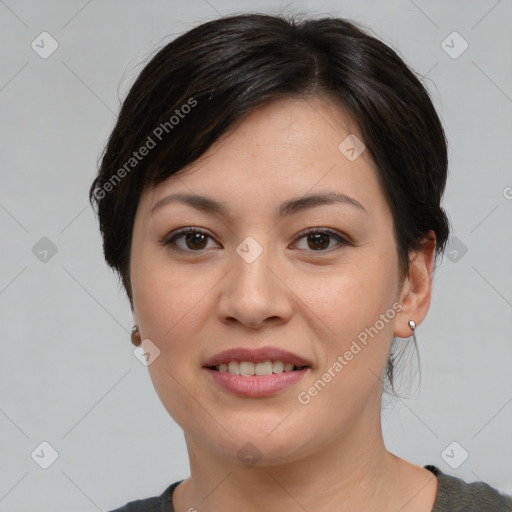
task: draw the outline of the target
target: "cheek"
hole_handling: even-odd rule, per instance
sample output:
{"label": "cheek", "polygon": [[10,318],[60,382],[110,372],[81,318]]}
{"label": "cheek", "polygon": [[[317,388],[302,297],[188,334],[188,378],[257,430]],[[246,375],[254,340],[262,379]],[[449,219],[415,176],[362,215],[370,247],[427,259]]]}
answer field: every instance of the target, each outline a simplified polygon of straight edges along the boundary
{"label": "cheek", "polygon": [[214,280],[208,272],[202,277],[195,271],[181,267],[179,272],[164,265],[157,265],[153,268],[146,267],[146,271],[133,283],[134,297],[134,309],[140,324],[142,336],[151,340],[160,349],[160,354],[148,368],[153,385],[163,405],[173,419],[184,429],[190,430],[195,418],[204,416],[200,402],[192,398],[201,396],[201,390],[197,383],[197,373],[201,365],[201,345],[207,337],[204,324],[209,315],[205,308],[211,308],[208,298],[208,292],[215,284]]}
{"label": "cheek", "polygon": [[292,288],[302,302],[316,314],[316,322],[321,328],[321,332],[314,330],[320,338],[338,340],[346,340],[356,336],[360,332],[374,323],[392,306],[396,291],[396,278],[394,268],[393,252],[388,250],[381,253],[371,246],[366,250],[358,250],[354,257],[346,260],[343,265],[336,268],[326,268],[324,272],[300,272]]}
{"label": "cheek", "polygon": [[201,329],[201,310],[203,306],[203,300],[215,283],[211,273],[206,271],[199,275],[197,270],[190,266],[171,267],[167,261],[146,266],[143,272],[139,273],[133,284],[134,306],[143,336],[147,337],[155,341],[162,350],[166,350],[170,345],[189,344]]}
{"label": "cheek", "polygon": [[308,386],[304,386],[299,390],[302,394],[299,401],[311,417],[329,416],[331,424],[336,427],[331,432],[334,436],[341,426],[348,428],[371,403],[377,410],[380,397],[380,380],[386,365],[392,340],[396,311],[393,307],[394,294],[393,273],[383,273],[382,268],[390,268],[378,264],[380,257],[362,258],[359,263],[336,274],[332,274],[314,290],[313,281],[302,281],[304,293],[308,298],[307,304],[315,312],[316,340],[320,364]]}
{"label": "cheek", "polygon": [[312,415],[321,414],[326,403],[333,405],[331,413],[337,420],[338,424],[344,424],[359,415],[372,396],[378,401],[380,380],[386,365],[393,336],[396,308],[393,308],[395,296],[395,274],[392,270],[394,253],[390,250],[384,253],[369,249],[359,253],[356,261],[322,279],[308,279],[302,282],[303,292],[308,298],[308,304],[321,321],[317,321],[315,330],[321,350],[318,355],[321,362],[314,380],[315,389],[304,389],[304,400],[312,399],[308,407]]}

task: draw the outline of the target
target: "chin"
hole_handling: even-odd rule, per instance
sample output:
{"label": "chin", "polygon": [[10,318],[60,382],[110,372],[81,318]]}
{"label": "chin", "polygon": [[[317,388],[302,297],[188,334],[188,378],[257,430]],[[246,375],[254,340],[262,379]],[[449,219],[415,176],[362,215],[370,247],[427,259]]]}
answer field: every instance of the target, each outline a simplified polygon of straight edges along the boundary
{"label": "chin", "polygon": [[206,431],[196,432],[195,438],[202,444],[208,447],[222,457],[238,462],[248,467],[259,466],[275,466],[293,462],[307,455],[305,447],[315,442],[310,438],[311,434],[316,429],[308,428],[303,428],[303,432],[295,431],[291,433],[288,428],[283,428],[283,414],[265,416],[261,414],[256,417],[237,422],[226,422],[224,426],[231,436],[222,428],[210,429]]}

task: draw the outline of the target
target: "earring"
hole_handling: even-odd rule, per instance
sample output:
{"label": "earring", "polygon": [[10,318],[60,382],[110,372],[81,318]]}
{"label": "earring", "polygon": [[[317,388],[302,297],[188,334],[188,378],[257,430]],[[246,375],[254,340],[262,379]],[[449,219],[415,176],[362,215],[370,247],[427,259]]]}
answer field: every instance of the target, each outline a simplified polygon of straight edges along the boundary
{"label": "earring", "polygon": [[414,331],[416,327],[416,325],[414,321],[415,320],[410,320],[408,323],[408,324],[412,331]]}
{"label": "earring", "polygon": [[132,327],[131,334],[131,343],[136,346],[139,346],[141,343],[141,338],[138,325],[137,324]]}

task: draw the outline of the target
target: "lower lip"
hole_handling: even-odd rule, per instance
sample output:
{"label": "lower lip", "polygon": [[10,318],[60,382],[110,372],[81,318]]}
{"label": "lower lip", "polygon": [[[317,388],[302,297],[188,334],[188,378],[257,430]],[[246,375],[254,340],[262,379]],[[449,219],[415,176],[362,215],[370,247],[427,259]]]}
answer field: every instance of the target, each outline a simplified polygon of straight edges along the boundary
{"label": "lower lip", "polygon": [[277,374],[258,376],[248,376],[234,375],[227,372],[221,372],[207,368],[204,368],[211,376],[216,384],[222,388],[237,395],[247,397],[265,397],[273,395],[286,388],[295,384],[304,377],[309,368],[288,372],[284,372]]}

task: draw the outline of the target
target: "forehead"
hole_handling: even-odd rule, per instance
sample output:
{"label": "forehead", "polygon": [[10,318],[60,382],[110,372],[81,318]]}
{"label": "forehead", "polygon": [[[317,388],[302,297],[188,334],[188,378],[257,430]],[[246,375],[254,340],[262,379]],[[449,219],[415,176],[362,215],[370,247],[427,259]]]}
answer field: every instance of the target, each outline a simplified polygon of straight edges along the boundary
{"label": "forehead", "polygon": [[348,136],[352,134],[362,139],[356,122],[343,107],[333,100],[315,97],[310,99],[294,98],[278,99],[258,108],[229,128],[228,132],[218,139],[208,151],[189,167],[197,169],[208,160],[235,157],[250,156],[252,160],[287,159],[292,163],[305,156],[316,161],[331,157],[337,159],[340,155],[339,144]]}
{"label": "forehead", "polygon": [[[285,198],[303,194],[330,191],[349,194],[370,207],[378,208],[383,199],[377,178],[375,165],[368,151],[364,149],[358,157],[353,159],[355,151],[347,153],[354,141],[363,142],[357,124],[340,105],[327,99],[316,98],[310,99],[287,98],[276,100],[255,110],[233,126],[198,159],[157,186],[146,191],[140,202],[149,209],[168,194],[178,192],[215,196],[219,200],[239,206],[243,210],[259,205],[280,202]],[[359,152],[364,146],[353,148]]]}

